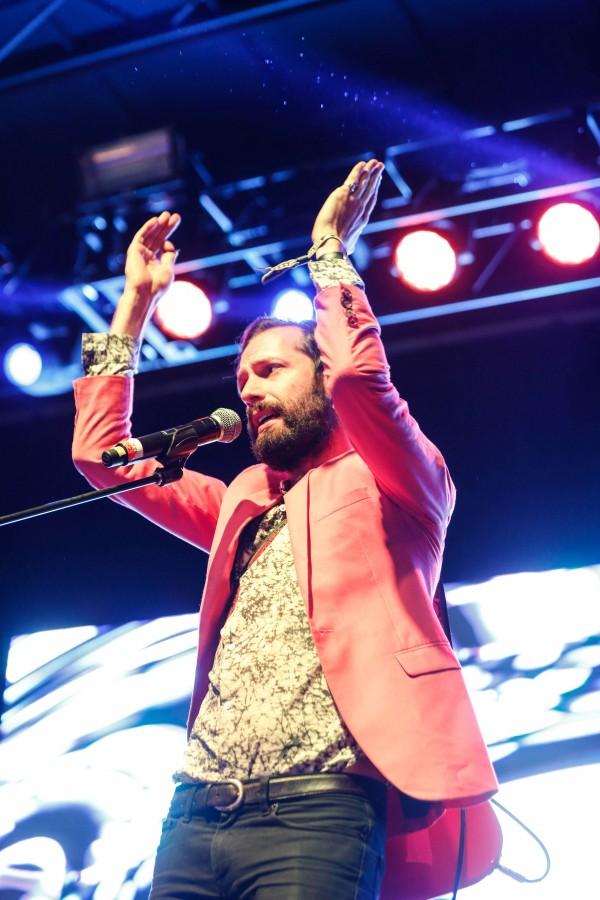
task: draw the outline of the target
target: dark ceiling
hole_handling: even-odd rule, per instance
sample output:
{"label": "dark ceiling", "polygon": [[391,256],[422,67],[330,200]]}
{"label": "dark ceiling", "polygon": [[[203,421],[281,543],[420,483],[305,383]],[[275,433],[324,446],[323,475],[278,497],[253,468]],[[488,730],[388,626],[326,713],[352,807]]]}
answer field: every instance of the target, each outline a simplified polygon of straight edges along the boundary
{"label": "dark ceiling", "polygon": [[[598,52],[600,6],[592,0],[486,0],[485,4],[471,0],[334,0],[318,2],[291,0],[270,3],[109,0],[22,1],[5,0],[0,11],[0,34],[7,43],[0,51],[1,157],[2,237],[18,231],[22,245],[52,226],[53,218],[70,211],[78,195],[78,156],[93,145],[171,123],[219,183],[307,161],[355,154],[468,127],[589,103],[600,99]],[[38,13],[39,25],[10,50],[10,43]]]}
{"label": "dark ceiling", "polygon": [[[404,144],[447,137],[472,128],[566,109],[582,119],[600,102],[600,5],[592,0],[457,0],[333,0],[329,2],[174,2],[170,0],[4,0],[0,7],[0,242],[11,248],[23,283],[66,279],[71,252],[61,246],[81,198],[77,159],[90,146],[167,125],[174,127],[215,186],[292,166],[301,167]],[[600,555],[600,481],[597,464],[600,325],[598,293],[589,291],[586,297],[527,304],[508,320],[484,312],[391,332],[386,336],[396,382],[424,426],[448,457],[459,488],[459,501],[448,544],[446,578],[453,581],[489,577],[497,572],[598,562]],[[27,630],[44,624],[107,620],[189,609],[197,602],[202,564],[198,554],[104,501],[94,506],[3,529],[3,592],[9,630]],[[35,400],[15,394],[2,433],[2,510],[9,511],[80,491],[83,483],[69,465],[70,398]],[[141,376],[137,426],[142,431],[167,426],[236,402],[224,369],[208,390],[203,372],[188,368]],[[228,478],[250,458],[246,449],[199,452],[197,461]],[[564,165],[581,165],[587,176],[599,174],[595,152],[579,158],[576,129],[562,144]],[[430,177],[451,177],[453,156],[437,155]],[[201,253],[192,230],[187,237],[189,252]],[[372,302],[386,304],[379,285]]]}

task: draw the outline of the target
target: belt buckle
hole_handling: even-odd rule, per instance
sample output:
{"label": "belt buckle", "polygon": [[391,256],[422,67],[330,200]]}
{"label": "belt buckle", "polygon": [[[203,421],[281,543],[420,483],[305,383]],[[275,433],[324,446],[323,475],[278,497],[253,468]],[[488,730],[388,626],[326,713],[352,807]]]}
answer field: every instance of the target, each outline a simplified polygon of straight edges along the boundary
{"label": "belt buckle", "polygon": [[220,812],[232,812],[240,807],[244,798],[244,786],[241,780],[234,778],[230,778],[218,783],[219,784],[233,784],[237,790],[238,794],[231,803],[222,806],[214,804],[214,808]]}

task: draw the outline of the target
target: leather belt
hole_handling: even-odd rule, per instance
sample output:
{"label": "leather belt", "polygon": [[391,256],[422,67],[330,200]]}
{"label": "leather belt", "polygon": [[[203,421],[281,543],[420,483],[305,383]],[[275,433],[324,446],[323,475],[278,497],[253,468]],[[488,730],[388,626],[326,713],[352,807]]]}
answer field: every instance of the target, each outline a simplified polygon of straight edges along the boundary
{"label": "leather belt", "polygon": [[373,801],[384,800],[386,791],[386,784],[368,776],[331,773],[299,776],[276,776],[243,782],[233,777],[216,783],[200,782],[196,784],[180,784],[175,791],[169,811],[171,817],[189,816],[201,813],[207,809],[212,809],[222,812],[231,812],[244,805],[255,804],[267,805],[275,801],[317,793],[342,792],[362,796]]}

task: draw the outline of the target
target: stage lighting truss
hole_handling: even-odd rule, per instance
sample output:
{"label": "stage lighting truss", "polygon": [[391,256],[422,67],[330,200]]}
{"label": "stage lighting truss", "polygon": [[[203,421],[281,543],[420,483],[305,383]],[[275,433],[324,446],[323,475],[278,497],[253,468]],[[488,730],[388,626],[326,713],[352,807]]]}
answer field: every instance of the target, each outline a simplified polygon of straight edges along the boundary
{"label": "stage lighting truss", "polygon": [[[373,305],[383,327],[505,306],[516,323],[518,303],[570,295],[589,298],[587,314],[593,315],[594,292],[600,288],[600,254],[569,268],[552,261],[542,252],[537,223],[548,206],[565,201],[581,203],[598,221],[600,205],[600,172],[597,161],[600,144],[600,110],[599,106],[582,111],[560,112],[475,128],[438,140],[367,149],[362,154],[257,175],[224,184],[215,184],[199,156],[190,155],[192,175],[185,180],[164,182],[82,203],[78,214],[79,250],[74,283],[59,292],[59,303],[77,317],[84,330],[106,331],[123,286],[122,270],[128,238],[144,219],[164,208],[179,208],[185,219],[176,237],[181,251],[175,277],[200,284],[212,299],[213,322],[199,340],[170,339],[153,321],[148,325],[139,368],[145,370],[230,357],[236,353],[235,340],[251,317],[270,312],[279,292],[291,289],[314,294],[306,268],[297,268],[277,281],[274,288],[260,286],[264,268],[306,251],[311,220],[327,192],[357,159],[378,156],[387,164],[379,204],[354,254],[357,266],[366,276]],[[402,237],[418,230],[432,231],[448,238],[456,254],[457,270],[453,280],[439,291],[414,291],[395,277],[394,250]],[[578,161],[566,160],[562,147],[577,145]],[[568,313],[577,316],[581,302]]]}

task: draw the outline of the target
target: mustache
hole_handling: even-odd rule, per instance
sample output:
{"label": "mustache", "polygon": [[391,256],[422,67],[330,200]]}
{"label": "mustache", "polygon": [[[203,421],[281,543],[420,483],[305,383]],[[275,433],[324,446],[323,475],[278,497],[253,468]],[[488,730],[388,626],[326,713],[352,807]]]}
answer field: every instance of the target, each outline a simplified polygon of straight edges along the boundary
{"label": "mustache", "polygon": [[252,426],[255,415],[260,412],[268,411],[279,416],[284,415],[284,410],[282,405],[278,403],[270,403],[262,402],[246,408],[246,419],[249,426]]}
{"label": "mustache", "polygon": [[263,411],[267,411],[281,418],[286,422],[286,412],[282,403],[271,403],[261,402],[247,408],[246,413],[246,421],[247,431],[253,444],[258,437],[258,430],[254,423],[254,418],[256,414]]}

